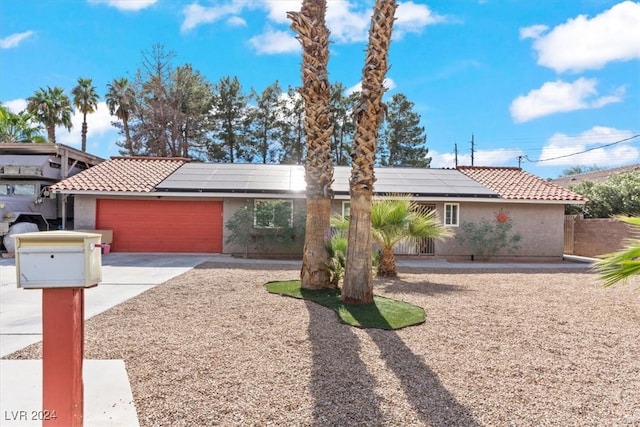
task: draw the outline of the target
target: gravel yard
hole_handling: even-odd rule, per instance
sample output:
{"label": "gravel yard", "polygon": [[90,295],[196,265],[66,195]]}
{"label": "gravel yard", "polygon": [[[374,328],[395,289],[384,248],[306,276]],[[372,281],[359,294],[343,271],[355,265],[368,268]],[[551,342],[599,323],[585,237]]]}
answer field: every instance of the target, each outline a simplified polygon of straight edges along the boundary
{"label": "gravel yard", "polygon": [[[640,287],[635,280],[632,285],[603,289],[593,273],[557,271],[403,270],[397,280],[376,279],[374,292],[425,307],[428,316],[425,324],[396,331],[364,330],[339,324],[335,313],[314,303],[268,294],[263,286],[267,281],[297,278],[295,266],[204,264],[86,322],[86,359],[125,359],[141,426],[245,426],[249,425],[324,426],[552,426],[640,426]],[[39,343],[12,355],[11,358],[41,358]]]}

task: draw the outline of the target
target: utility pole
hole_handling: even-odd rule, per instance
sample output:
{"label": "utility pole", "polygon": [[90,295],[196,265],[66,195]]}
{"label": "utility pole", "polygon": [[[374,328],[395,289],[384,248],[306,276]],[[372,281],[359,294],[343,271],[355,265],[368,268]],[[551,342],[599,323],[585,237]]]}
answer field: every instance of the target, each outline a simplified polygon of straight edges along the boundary
{"label": "utility pole", "polygon": [[524,156],[523,155],[519,155],[521,156],[518,156],[518,168],[521,169],[521,163]]}
{"label": "utility pole", "polygon": [[455,166],[457,169],[458,165],[458,150],[457,143],[454,143],[454,148],[455,162]]}
{"label": "utility pole", "polygon": [[474,135],[472,132],[471,143],[471,166],[474,166],[474,158],[475,148]]}

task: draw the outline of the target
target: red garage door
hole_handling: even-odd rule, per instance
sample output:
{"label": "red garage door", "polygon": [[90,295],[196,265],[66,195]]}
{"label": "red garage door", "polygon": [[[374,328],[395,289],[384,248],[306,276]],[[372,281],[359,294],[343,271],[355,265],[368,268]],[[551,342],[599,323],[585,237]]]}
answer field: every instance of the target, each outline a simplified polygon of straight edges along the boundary
{"label": "red garage door", "polygon": [[113,229],[112,250],[124,252],[170,252],[193,253],[222,253],[222,201],[185,201],[163,200],[133,200],[97,199],[96,229]]}

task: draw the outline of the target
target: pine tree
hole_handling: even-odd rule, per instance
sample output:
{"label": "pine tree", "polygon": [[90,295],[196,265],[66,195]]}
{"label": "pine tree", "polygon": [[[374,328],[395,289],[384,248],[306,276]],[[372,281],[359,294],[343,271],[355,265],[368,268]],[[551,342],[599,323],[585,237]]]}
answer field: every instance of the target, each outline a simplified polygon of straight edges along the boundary
{"label": "pine tree", "polygon": [[415,104],[407,99],[404,94],[395,94],[387,106],[387,112],[386,119],[380,133],[380,143],[378,161],[381,166],[402,167],[413,167],[426,168],[430,167],[431,157],[427,157],[428,151],[426,144],[425,128],[420,126],[420,115],[413,110]]}

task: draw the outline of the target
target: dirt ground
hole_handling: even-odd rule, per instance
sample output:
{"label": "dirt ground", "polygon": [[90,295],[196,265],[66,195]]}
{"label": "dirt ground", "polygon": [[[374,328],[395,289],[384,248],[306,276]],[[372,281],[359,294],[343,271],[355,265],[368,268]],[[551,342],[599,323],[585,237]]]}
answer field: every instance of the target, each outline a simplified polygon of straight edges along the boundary
{"label": "dirt ground", "polygon": [[[640,287],[638,281],[604,290],[594,274],[573,271],[403,270],[397,280],[375,279],[375,293],[423,306],[427,314],[426,323],[396,331],[358,329],[340,324],[333,311],[310,302],[269,294],[264,289],[265,282],[297,278],[298,272],[293,266],[204,264],[86,322],[86,359],[125,359],[141,426],[245,426],[249,425],[324,426],[640,426]],[[14,354],[11,358],[41,358],[39,343]]]}

